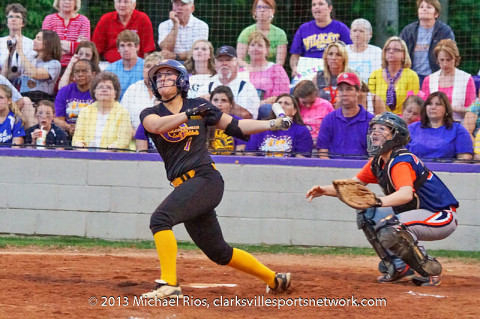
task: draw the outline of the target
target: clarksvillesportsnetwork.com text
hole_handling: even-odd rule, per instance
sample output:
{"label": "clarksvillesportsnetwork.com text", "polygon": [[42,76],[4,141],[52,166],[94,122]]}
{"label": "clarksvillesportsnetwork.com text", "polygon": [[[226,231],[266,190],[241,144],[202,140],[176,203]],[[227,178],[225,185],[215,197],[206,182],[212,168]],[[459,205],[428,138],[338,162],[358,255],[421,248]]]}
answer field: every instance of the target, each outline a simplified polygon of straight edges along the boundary
{"label": "clarksvillesportsnetwork.com text", "polygon": [[[130,303],[126,297],[111,297],[103,301],[101,306],[127,306],[129,305],[139,307],[173,307],[177,306],[194,307],[271,307],[279,308],[288,307],[387,307],[387,298],[358,298],[353,295],[345,298],[315,297],[297,297],[293,298],[275,297],[260,295],[248,298],[244,297],[227,297],[221,296],[212,299],[206,298],[199,298],[192,296],[184,295],[183,299],[160,299],[156,298],[146,299],[138,296],[134,296]],[[108,302],[109,300],[114,302]]]}

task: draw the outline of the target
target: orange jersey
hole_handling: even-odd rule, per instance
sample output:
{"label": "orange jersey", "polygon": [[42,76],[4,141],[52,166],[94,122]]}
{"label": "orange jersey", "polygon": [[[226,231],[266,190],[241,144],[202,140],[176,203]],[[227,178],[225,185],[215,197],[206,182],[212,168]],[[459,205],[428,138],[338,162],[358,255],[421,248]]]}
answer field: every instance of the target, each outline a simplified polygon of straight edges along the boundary
{"label": "orange jersey", "polygon": [[[411,186],[413,189],[413,183],[416,178],[415,172],[409,163],[405,162],[399,162],[393,166],[391,170],[391,174],[392,180],[396,190],[404,186]],[[377,178],[373,173],[371,169],[371,165],[373,158],[371,158],[367,163],[360,171],[356,176],[360,181],[367,184],[372,183],[378,184]]]}

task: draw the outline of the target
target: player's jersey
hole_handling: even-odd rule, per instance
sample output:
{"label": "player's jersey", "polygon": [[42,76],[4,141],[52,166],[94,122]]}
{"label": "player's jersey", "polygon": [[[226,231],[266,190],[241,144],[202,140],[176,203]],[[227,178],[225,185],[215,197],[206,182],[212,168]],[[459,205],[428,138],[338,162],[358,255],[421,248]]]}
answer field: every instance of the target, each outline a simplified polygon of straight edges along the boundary
{"label": "player's jersey", "polygon": [[[207,127],[203,118],[198,120],[189,120],[173,130],[160,135],[151,133],[146,131],[148,135],[152,140],[164,162],[167,173],[167,177],[170,181],[201,165],[213,163],[213,161],[209,154],[207,146]],[[139,116],[142,122],[147,115],[154,114],[161,116],[174,115],[161,103],[158,105],[144,109]],[[198,98],[196,99],[184,99],[180,112],[185,112],[187,109],[192,108],[204,103],[210,103],[204,99]]]}
{"label": "player's jersey", "polygon": [[425,167],[424,163],[417,157],[403,148],[395,150],[387,163],[382,167],[379,156],[374,157],[371,164],[371,168],[385,194],[388,195],[396,191],[391,175],[391,170],[397,163],[404,162],[409,163],[415,174],[416,178],[414,181],[414,186],[415,190],[414,197],[411,202],[401,206],[394,207],[394,212],[399,213],[409,210],[420,208],[435,212],[459,206],[458,202],[439,177]]}

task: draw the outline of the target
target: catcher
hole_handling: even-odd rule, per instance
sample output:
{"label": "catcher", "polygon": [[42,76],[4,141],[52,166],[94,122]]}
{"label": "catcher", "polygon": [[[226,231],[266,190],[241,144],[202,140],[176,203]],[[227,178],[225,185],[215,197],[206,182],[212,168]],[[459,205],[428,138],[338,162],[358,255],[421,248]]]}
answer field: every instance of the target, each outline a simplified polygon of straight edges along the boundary
{"label": "catcher", "polygon": [[[305,194],[308,200],[324,195],[337,196],[348,205],[357,209],[357,223],[381,259],[379,270],[382,274],[376,280],[381,283],[398,282],[412,279],[415,284],[421,286],[438,286],[441,281],[442,268],[439,262],[427,254],[425,249],[417,240],[431,241],[443,239],[449,236],[457,227],[457,210],[459,203],[439,178],[432,172],[413,154],[403,147],[409,142],[410,137],[406,122],[398,116],[390,112],[386,112],[373,118],[369,124],[369,131],[367,136],[368,152],[372,157],[356,176],[351,180],[335,180],[332,185],[324,186],[315,185]],[[386,195],[383,197],[378,197],[364,186],[369,183],[378,183]]]}

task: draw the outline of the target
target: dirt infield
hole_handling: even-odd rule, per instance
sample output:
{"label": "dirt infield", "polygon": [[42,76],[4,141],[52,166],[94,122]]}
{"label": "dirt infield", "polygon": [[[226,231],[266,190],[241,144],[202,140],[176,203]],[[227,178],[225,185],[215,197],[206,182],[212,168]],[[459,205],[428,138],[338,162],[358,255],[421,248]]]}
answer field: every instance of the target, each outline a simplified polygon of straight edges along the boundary
{"label": "dirt infield", "polygon": [[284,318],[368,318],[401,316],[405,318],[480,318],[480,263],[443,259],[444,279],[441,287],[417,287],[410,283],[394,284],[379,284],[375,282],[377,259],[373,257],[303,256],[275,254],[256,254],[257,258],[273,269],[292,272],[292,291],[286,295],[266,295],[263,283],[251,276],[243,274],[227,267],[217,266],[197,251],[179,251],[178,275],[186,298],[180,301],[172,300],[168,305],[160,301],[149,304],[139,299],[141,293],[152,289],[154,279],[159,277],[159,266],[155,251],[123,249],[51,250],[36,248],[19,249],[9,248],[0,250],[0,283],[2,294],[0,301],[0,318],[259,318],[263,317]]}

